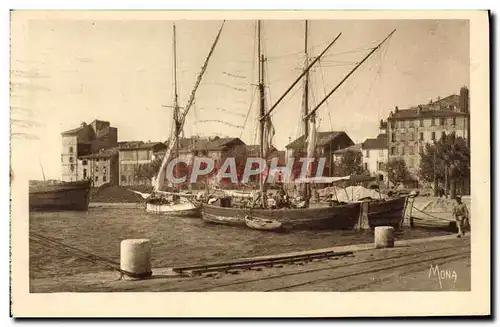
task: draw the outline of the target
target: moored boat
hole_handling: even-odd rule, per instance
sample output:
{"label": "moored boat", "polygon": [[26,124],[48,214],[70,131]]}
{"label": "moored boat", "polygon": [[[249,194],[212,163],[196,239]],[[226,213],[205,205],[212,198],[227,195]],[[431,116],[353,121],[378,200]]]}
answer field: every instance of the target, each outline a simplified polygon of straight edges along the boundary
{"label": "moored boat", "polygon": [[373,200],[368,203],[368,222],[371,228],[379,226],[392,226],[396,228],[399,228],[403,222],[406,202],[406,197],[400,197],[396,198],[392,198],[376,200]]}
{"label": "moored boat", "polygon": [[62,211],[66,210],[77,211],[84,211],[88,210],[90,196],[91,180],[81,180],[83,181],[63,182],[52,184],[30,185],[29,188],[29,207],[30,211]]}
{"label": "moored boat", "polygon": [[245,208],[223,207],[215,205],[204,204],[202,208],[202,217],[205,222],[236,226],[246,226],[245,217],[249,216],[260,219],[276,221],[282,223],[282,227],[288,229],[348,229],[353,228],[358,221],[360,210],[360,203],[353,203],[349,204],[329,207],[303,208],[297,209],[293,208],[273,209],[251,208]]}
{"label": "moored boat", "polygon": [[146,211],[149,213],[179,217],[188,217],[197,218],[201,217],[201,206],[190,202],[183,202],[179,203],[171,203],[167,204],[163,203],[146,203]]}
{"label": "moored boat", "polygon": [[275,220],[263,219],[254,217],[246,216],[245,218],[245,222],[246,226],[252,229],[261,230],[273,231],[280,230],[282,227],[283,223]]}

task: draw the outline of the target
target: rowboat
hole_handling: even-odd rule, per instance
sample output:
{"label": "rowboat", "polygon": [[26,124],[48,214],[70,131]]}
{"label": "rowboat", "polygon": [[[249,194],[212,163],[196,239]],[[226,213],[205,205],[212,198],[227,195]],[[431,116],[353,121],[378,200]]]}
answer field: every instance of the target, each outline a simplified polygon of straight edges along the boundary
{"label": "rowboat", "polygon": [[457,225],[455,221],[451,221],[434,219],[423,219],[412,217],[410,221],[410,224],[412,228],[419,228],[439,230],[454,232],[458,231]]}
{"label": "rowboat", "polygon": [[202,217],[205,222],[235,226],[246,226],[245,216],[248,216],[259,219],[280,222],[283,228],[290,229],[352,229],[358,221],[361,206],[359,202],[350,204],[328,207],[301,208],[299,209],[292,208],[274,209],[250,208],[220,207],[216,205],[204,204],[202,207]]}
{"label": "rowboat", "polygon": [[263,219],[247,216],[245,218],[245,222],[246,226],[252,229],[261,230],[266,230],[270,231],[275,230],[280,230],[282,227],[282,222],[281,222],[274,220]]}
{"label": "rowboat", "polygon": [[61,211],[65,210],[76,211],[84,211],[88,210],[90,194],[91,182],[90,180],[81,180],[83,181],[65,182],[52,184],[32,185],[29,186],[29,211]]}

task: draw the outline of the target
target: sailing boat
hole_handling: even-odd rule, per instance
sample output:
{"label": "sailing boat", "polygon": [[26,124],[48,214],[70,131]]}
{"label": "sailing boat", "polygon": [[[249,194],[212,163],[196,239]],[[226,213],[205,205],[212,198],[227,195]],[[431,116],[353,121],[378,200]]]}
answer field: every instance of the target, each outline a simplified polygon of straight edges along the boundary
{"label": "sailing boat", "polygon": [[175,23],[173,27],[173,43],[174,89],[174,113],[173,117],[174,125],[161,166],[156,177],[153,181],[154,190],[152,194],[147,197],[146,202],[146,211],[152,213],[178,217],[200,217],[202,204],[193,194],[181,193],[177,186],[176,192],[166,192],[161,190],[165,179],[165,170],[175,147],[175,156],[179,157],[179,139],[184,126],[185,119],[194,101],[197,89],[206,70],[209,61],[218,42],[224,23],[224,21],[220,28],[203,66],[202,67],[189,98],[186,108],[181,112],[178,104],[176,64],[176,34]]}
{"label": "sailing boat", "polygon": [[[259,208],[243,208],[225,207],[209,204],[204,204],[202,210],[203,218],[206,222],[230,225],[245,226],[246,222],[245,217],[250,217],[263,221],[272,221],[279,222],[283,228],[290,229],[335,229],[352,228],[358,220],[361,208],[359,203],[353,203],[344,205],[323,207],[318,207],[271,209],[267,209],[266,192],[267,188],[265,178],[261,177],[260,182],[261,204]],[[268,138],[271,124],[270,114],[277,105],[296,84],[306,75],[309,70],[339,38],[340,34],[333,40],[321,54],[309,64],[303,72],[271,108],[267,113],[264,106],[264,83],[263,79],[264,73],[264,56],[261,52],[261,24],[258,20],[258,43],[259,77],[258,85],[260,98],[260,116],[259,120],[260,124],[259,128],[260,154],[262,158],[266,157],[270,139]],[[314,147],[314,135],[310,140]],[[307,114],[310,116],[313,112]]]}

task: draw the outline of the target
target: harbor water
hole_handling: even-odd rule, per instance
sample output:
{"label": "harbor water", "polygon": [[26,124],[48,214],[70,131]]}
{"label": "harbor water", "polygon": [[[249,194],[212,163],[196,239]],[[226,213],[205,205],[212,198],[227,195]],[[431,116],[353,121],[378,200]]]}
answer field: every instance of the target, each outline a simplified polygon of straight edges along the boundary
{"label": "harbor water", "polygon": [[[72,212],[30,213],[30,231],[55,239],[63,243],[118,262],[120,253],[120,242],[125,239],[134,238],[146,238],[151,240],[152,248],[152,265],[157,268],[185,264],[206,263],[212,261],[222,261],[240,258],[338,246],[373,242],[373,231],[294,231],[287,233],[277,233],[253,230],[243,227],[224,226],[205,223],[201,218],[175,218],[149,214],[142,209],[92,208],[87,212]],[[109,268],[72,256],[57,249],[48,248],[30,241],[30,279],[43,278],[109,270]],[[396,239],[409,239],[448,234],[448,232],[406,228],[395,234]]]}

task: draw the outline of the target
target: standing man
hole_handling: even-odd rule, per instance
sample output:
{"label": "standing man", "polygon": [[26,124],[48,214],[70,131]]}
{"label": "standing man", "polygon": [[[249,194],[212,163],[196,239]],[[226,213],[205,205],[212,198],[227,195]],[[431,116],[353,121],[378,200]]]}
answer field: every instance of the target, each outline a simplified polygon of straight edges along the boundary
{"label": "standing man", "polygon": [[458,229],[458,233],[457,238],[464,236],[464,228],[468,225],[469,221],[469,213],[467,207],[463,204],[460,196],[455,197],[456,203],[453,209],[453,216],[455,217]]}

